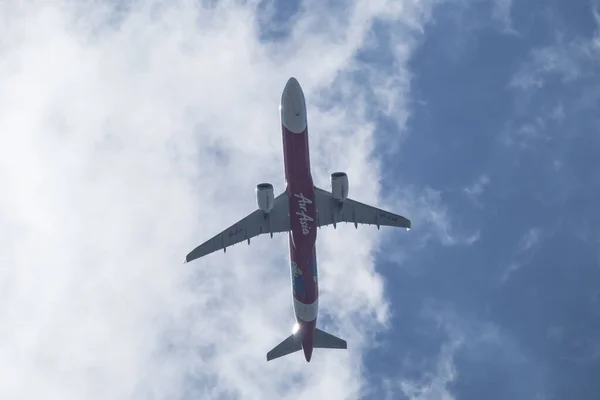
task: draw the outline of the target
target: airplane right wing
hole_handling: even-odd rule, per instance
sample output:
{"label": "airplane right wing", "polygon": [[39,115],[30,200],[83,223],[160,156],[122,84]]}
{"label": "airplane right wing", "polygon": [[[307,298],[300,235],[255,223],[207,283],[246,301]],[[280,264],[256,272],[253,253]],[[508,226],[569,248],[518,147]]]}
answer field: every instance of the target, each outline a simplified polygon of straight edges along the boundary
{"label": "airplane right wing", "polygon": [[288,193],[284,192],[274,199],[273,207],[269,213],[265,214],[262,210],[258,209],[228,228],[197,247],[186,256],[185,262],[189,262],[219,250],[224,250],[228,247],[246,240],[249,244],[251,238],[267,233],[271,234],[281,232],[288,232],[290,228]]}
{"label": "airplane right wing", "polygon": [[407,229],[411,229],[411,221],[405,217],[371,206],[347,198],[341,203],[334,199],[331,193],[325,190],[315,187],[315,197],[317,212],[317,222],[319,227],[329,225],[335,225],[340,222],[345,222],[354,223],[356,228],[358,224],[366,224],[380,226],[402,227]]}

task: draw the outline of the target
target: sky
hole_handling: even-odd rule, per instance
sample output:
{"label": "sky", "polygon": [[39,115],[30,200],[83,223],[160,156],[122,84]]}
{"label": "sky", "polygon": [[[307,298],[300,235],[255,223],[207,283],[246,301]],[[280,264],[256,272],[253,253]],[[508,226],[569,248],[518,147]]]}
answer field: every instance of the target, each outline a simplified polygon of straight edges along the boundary
{"label": "sky", "polygon": [[[484,0],[126,1],[5,1],[0,6],[0,183],[3,188],[0,204],[0,399],[144,399],[250,399],[523,400],[595,399],[600,391],[600,241],[599,184],[600,3],[587,0]],[[316,349],[309,364],[298,353],[267,363],[264,354],[290,334],[294,322],[286,235],[265,236],[187,264],[181,264],[188,251],[256,209],[255,185],[270,181],[278,193],[284,190],[279,103],[282,89],[290,75],[298,78],[307,99],[312,171],[316,186],[328,188],[331,172],[348,172],[351,198],[397,212],[412,220],[412,231],[349,225],[319,229],[317,247],[320,277],[320,328],[348,340],[348,351]]]}

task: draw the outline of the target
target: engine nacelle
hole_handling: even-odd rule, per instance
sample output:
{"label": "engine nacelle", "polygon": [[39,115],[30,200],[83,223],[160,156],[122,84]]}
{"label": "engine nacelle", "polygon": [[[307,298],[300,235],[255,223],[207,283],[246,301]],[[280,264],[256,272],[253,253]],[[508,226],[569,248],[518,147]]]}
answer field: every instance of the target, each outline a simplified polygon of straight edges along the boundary
{"label": "engine nacelle", "polygon": [[268,183],[259,183],[256,188],[257,204],[259,209],[266,213],[269,213],[273,207],[274,203],[274,193],[272,184]]}
{"label": "engine nacelle", "polygon": [[338,201],[342,202],[348,197],[349,185],[347,174],[343,172],[335,172],[331,174],[331,190],[333,198]]}

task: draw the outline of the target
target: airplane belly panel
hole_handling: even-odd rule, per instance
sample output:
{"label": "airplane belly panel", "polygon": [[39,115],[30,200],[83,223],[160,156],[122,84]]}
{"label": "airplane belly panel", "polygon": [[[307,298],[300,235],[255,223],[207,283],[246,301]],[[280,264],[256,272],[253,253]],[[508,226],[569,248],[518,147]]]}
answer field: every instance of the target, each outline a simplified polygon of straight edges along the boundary
{"label": "airplane belly panel", "polygon": [[291,270],[292,290],[295,299],[305,304],[314,304],[318,298],[318,279],[316,257],[316,253],[313,246],[313,249],[309,258],[301,257],[292,247],[291,252]]}

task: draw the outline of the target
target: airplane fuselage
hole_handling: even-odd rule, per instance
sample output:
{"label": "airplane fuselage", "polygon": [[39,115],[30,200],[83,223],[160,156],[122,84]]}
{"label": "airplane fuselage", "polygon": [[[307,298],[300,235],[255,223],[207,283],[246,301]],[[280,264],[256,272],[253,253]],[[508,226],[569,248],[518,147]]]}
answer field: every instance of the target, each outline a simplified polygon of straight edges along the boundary
{"label": "airplane fuselage", "polygon": [[293,303],[298,327],[302,340],[302,346],[306,360],[310,361],[313,349],[314,333],[318,310],[318,285],[316,251],[317,221],[314,183],[311,175],[308,134],[306,119],[306,111],[303,93],[297,81],[294,79],[289,81],[285,89],[281,106],[281,110],[285,179],[289,201],[290,219],[289,245],[292,281]]}
{"label": "airplane fuselage", "polygon": [[316,327],[319,301],[316,249],[317,228],[342,222],[352,222],[356,228],[360,224],[392,226],[410,229],[411,221],[401,216],[348,198],[348,178],[345,172],[335,172],[331,174],[331,192],[314,186],[310,162],[306,104],[303,92],[297,80],[293,77],[288,80],[283,92],[280,106],[286,191],[275,197],[271,183],[259,183],[256,188],[257,209],[244,218],[195,248],[186,257],[185,263],[245,241],[249,244],[251,238],[267,233],[288,232],[293,303],[296,325],[294,332],[265,354],[268,361],[303,350],[307,363],[311,360],[313,349],[348,349],[347,341]]}

